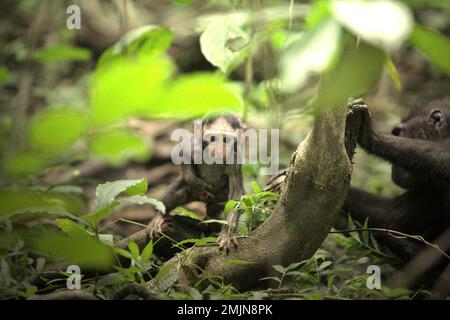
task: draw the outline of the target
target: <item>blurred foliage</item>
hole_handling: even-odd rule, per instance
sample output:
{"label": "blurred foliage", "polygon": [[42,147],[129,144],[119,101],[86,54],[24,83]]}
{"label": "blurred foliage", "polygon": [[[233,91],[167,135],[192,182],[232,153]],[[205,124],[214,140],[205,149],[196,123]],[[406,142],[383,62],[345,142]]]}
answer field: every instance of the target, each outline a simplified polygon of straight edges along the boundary
{"label": "blurred foliage", "polygon": [[[114,2],[78,1],[83,16],[81,30],[68,30],[64,24],[67,2],[54,2],[49,8],[34,0],[19,0],[4,5],[0,31],[0,145],[2,149],[0,179],[0,298],[27,298],[41,291],[27,280],[42,272],[46,266],[55,262],[66,261],[94,268],[108,268],[113,264],[117,272],[102,277],[95,283],[100,297],[107,297],[111,290],[130,280],[142,284],[152,278],[158,279],[158,290],[171,298],[195,299],[216,298],[262,298],[271,296],[266,290],[240,293],[220,279],[209,279],[212,285],[203,290],[191,287],[187,293],[178,290],[176,277],[168,277],[153,249],[151,240],[141,251],[133,241],[125,250],[115,247],[121,237],[104,231],[105,220],[125,204],[150,205],[162,213],[166,210],[160,202],[146,195],[148,186],[144,179],[96,183],[95,206],[90,206],[83,184],[79,181],[61,184],[44,179],[56,171],[72,172],[76,163],[96,159],[109,166],[124,167],[133,162],[148,163],[156,151],[154,136],[144,135],[128,125],[131,118],[184,122],[211,112],[229,110],[244,116],[252,127],[281,127],[281,162],[287,165],[293,150],[310,129],[315,108],[343,107],[349,97],[365,95],[374,100],[374,114],[384,129],[398,119],[398,95],[413,95],[405,90],[409,79],[419,75],[435,87],[450,73],[450,4],[446,1],[405,0],[401,1],[378,0],[256,1],[217,0],[213,1],[177,0],[147,4],[143,1],[127,1],[128,11]],[[311,259],[286,266],[273,266],[277,276],[267,280],[276,282],[280,290],[301,299],[400,298],[414,297],[419,293],[396,289],[373,292],[366,288],[364,266],[377,263],[387,269],[396,262],[378,246],[370,234],[351,233],[350,237],[334,234],[329,236],[319,251]],[[225,211],[242,210],[239,229],[245,235],[265,220],[276,200],[276,195],[262,191],[256,182],[251,182],[253,192],[225,205]],[[390,170],[386,163],[358,151],[352,183],[374,192],[393,196],[401,191],[390,182]],[[245,180],[264,182],[259,173],[260,165],[245,165]],[[208,237],[173,243],[180,248],[189,243],[198,246],[211,244],[216,239]],[[115,254],[129,259],[131,263],[127,268],[116,265]],[[425,71],[414,69],[418,61],[433,65]],[[184,208],[177,208],[180,214],[194,218],[199,216]],[[413,94],[428,96],[425,89]],[[419,52],[413,60],[409,52]],[[396,90],[385,90],[394,83]],[[82,286],[89,291],[91,283]],[[239,264],[247,261],[228,261]]]}

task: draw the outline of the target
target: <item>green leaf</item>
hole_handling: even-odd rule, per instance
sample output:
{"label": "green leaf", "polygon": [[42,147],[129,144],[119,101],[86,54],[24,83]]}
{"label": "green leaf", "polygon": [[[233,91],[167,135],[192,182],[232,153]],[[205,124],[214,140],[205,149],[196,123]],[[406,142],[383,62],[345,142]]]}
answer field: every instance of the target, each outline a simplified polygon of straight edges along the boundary
{"label": "green leaf", "polygon": [[224,212],[225,217],[227,217],[230,212],[238,205],[238,201],[232,200],[228,200],[226,204],[225,203]]}
{"label": "green leaf", "polygon": [[323,270],[329,266],[334,262],[330,261],[325,261],[323,262],[319,265],[319,266],[317,270],[318,272]]}
{"label": "green leaf", "polygon": [[103,219],[113,212],[113,210],[116,206],[120,204],[120,202],[118,201],[113,201],[113,202],[106,206],[98,210],[93,213],[88,214],[84,216],[85,219],[90,222],[92,227],[96,228]]}
{"label": "green leaf", "polygon": [[212,219],[207,219],[209,220],[204,220],[201,222],[199,223],[207,224],[212,223],[216,223],[224,225],[228,225],[228,222],[226,220]]}
{"label": "green leaf", "polygon": [[97,68],[102,67],[110,63],[116,59],[124,58],[124,56],[157,56],[163,54],[170,45],[173,38],[173,34],[169,29],[152,25],[146,25],[148,26],[143,26],[130,31],[123,36],[120,40],[102,54],[98,63]]}
{"label": "green leaf", "polygon": [[131,254],[131,258],[134,259],[136,259],[139,255],[139,248],[136,243],[132,240],[130,240],[128,244],[128,248]]}
{"label": "green leaf", "polygon": [[55,221],[59,228],[66,233],[70,235],[79,236],[84,236],[88,237],[89,236],[93,236],[93,234],[86,230],[84,226],[70,219],[57,218]]}
{"label": "green leaf", "polygon": [[190,297],[194,300],[201,300],[203,299],[203,295],[196,289],[192,287],[189,287],[188,292]]}
{"label": "green leaf", "polygon": [[141,256],[141,262],[144,263],[148,262],[151,258],[153,253],[153,241],[152,238],[144,248],[142,251]]}
{"label": "green leaf", "polygon": [[273,265],[273,268],[278,272],[282,274],[283,274],[287,271],[283,266],[279,265]]}
{"label": "green leaf", "polygon": [[299,262],[291,264],[284,269],[287,271],[293,270],[297,268],[301,265],[305,263],[307,261],[301,261],[303,262]]}
{"label": "green leaf", "polygon": [[83,268],[109,268],[114,262],[111,249],[94,238],[90,237],[70,236],[60,233],[46,231],[36,235],[35,234],[29,244],[37,250],[45,253],[57,259],[66,259],[73,263],[77,264]]}
{"label": "green leaf", "polygon": [[281,77],[285,90],[289,92],[293,92],[304,85],[311,75],[317,74],[329,68],[340,55],[341,49],[341,28],[337,22],[332,19],[327,19],[311,32],[302,37],[291,45],[283,54],[280,61]]}
{"label": "green leaf", "polygon": [[186,239],[177,243],[176,246],[180,246],[182,245],[191,243],[195,245],[203,245],[217,242],[217,238],[213,237],[204,237],[206,238],[196,239]]}
{"label": "green leaf", "polygon": [[40,112],[34,117],[29,130],[30,142],[37,148],[43,150],[63,150],[75,143],[83,134],[87,127],[87,119],[84,113],[70,108],[58,108],[56,109],[48,109]]}
{"label": "green leaf", "polygon": [[435,31],[426,28],[418,24],[416,24],[411,35],[410,40],[411,43],[434,64],[450,75],[450,62],[449,58],[450,54],[450,39]]}
{"label": "green leaf", "polygon": [[104,67],[97,69],[91,87],[90,102],[92,110],[93,121],[97,124],[106,124],[113,123],[131,116],[143,114],[151,114],[155,108],[159,107],[161,95],[166,93],[166,82],[172,74],[173,67],[171,62],[168,58],[162,57],[145,57],[131,60],[127,59],[115,60]]}
{"label": "green leaf", "polygon": [[34,174],[42,173],[49,165],[49,161],[43,156],[37,153],[29,152],[17,152],[5,156],[5,159],[3,165],[7,173],[12,176],[28,176]]}
{"label": "green leaf", "polygon": [[349,1],[341,0],[336,0],[331,2],[331,10],[335,19],[357,36],[371,44],[389,51],[400,48],[404,41],[408,38],[413,26],[414,18],[408,6],[399,1],[381,0],[375,1],[353,0]]}
{"label": "green leaf", "polygon": [[111,247],[114,245],[114,238],[113,234],[98,234],[98,238],[100,242]]}
{"label": "green leaf", "polygon": [[[249,42],[249,35],[244,31],[240,25],[237,25],[235,19],[229,19],[225,16],[209,23],[203,32],[200,37],[200,47],[203,54],[208,61],[215,66],[220,68],[223,72],[227,72],[228,69],[232,64],[240,49]],[[239,41],[239,45],[238,48],[234,49],[230,46],[232,41],[236,42]]]}
{"label": "green leaf", "polygon": [[395,86],[398,90],[402,90],[402,83],[400,77],[400,76],[395,65],[390,57],[386,55],[385,62],[385,67],[388,72],[390,75],[395,85]]}
{"label": "green leaf", "polygon": [[178,78],[174,82],[160,104],[152,111],[152,115],[164,117],[164,116],[184,118],[189,118],[201,116],[208,112],[215,112],[229,110],[229,111],[240,112],[242,107],[242,102],[239,96],[229,84],[222,78],[216,74],[208,73],[194,73]]}
{"label": "green leaf", "polygon": [[305,26],[307,30],[311,30],[318,26],[320,23],[329,18],[331,14],[330,9],[330,1],[328,0],[316,0],[313,5],[307,17],[305,22]]}
{"label": "green leaf", "polygon": [[334,107],[346,105],[349,97],[357,97],[366,94],[378,81],[382,72],[385,59],[384,51],[362,42],[357,47],[349,46],[340,60],[333,69],[329,71],[324,75],[322,85],[317,99],[315,102],[316,106],[320,108]]}
{"label": "green leaf", "polygon": [[113,203],[116,198],[119,194],[123,193],[130,196],[143,194],[147,192],[148,186],[148,182],[144,179],[138,179],[136,180],[119,180],[112,182],[107,182],[103,184],[98,185],[96,189],[96,209],[99,210],[104,208],[108,206]]}
{"label": "green leaf", "polygon": [[123,201],[126,202],[135,203],[141,205],[146,204],[150,204],[154,206],[156,210],[164,214],[166,212],[164,204],[160,201],[146,196],[139,195],[135,195],[124,199]]}
{"label": "green leaf", "polygon": [[9,76],[9,72],[7,68],[3,66],[0,66],[0,86],[1,86],[7,81]]}
{"label": "green leaf", "polygon": [[268,191],[265,191],[258,193],[257,196],[260,202],[261,201],[263,202],[268,201],[274,201],[278,200],[279,196],[277,193]]}
{"label": "green leaf", "polygon": [[139,135],[127,130],[119,129],[114,129],[108,131],[96,134],[91,138],[89,147],[92,154],[100,158],[104,161],[115,166],[120,166],[131,160],[143,161],[148,160],[151,155],[151,147],[148,140],[145,139]]}
{"label": "green leaf", "polygon": [[251,184],[252,188],[255,193],[260,193],[261,191],[261,189],[256,181],[252,181]]}
{"label": "green leaf", "polygon": [[114,252],[122,256],[127,258],[132,259],[132,257],[130,252],[124,249],[115,247],[114,250]]}
{"label": "green leaf", "polygon": [[177,207],[176,209],[175,207],[175,213],[176,211],[179,215],[189,217],[193,219],[200,220],[200,219],[196,213],[186,209],[186,208],[181,207]]}
{"label": "green leaf", "polygon": [[59,45],[51,47],[37,49],[33,55],[36,60],[43,61],[85,61],[91,59],[91,51],[86,48],[75,47],[67,45]]}

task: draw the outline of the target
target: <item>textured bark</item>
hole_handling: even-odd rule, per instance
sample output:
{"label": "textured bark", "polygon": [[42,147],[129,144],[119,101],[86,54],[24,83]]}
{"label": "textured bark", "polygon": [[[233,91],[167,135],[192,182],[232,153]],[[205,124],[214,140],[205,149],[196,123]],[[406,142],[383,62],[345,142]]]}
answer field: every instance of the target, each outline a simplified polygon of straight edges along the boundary
{"label": "textured bark", "polygon": [[182,252],[167,262],[166,267],[171,269],[162,278],[149,283],[150,287],[157,285],[156,281],[163,281],[168,277],[173,277],[175,273],[181,285],[191,286],[202,280],[221,278],[225,283],[229,283],[239,290],[246,290],[262,283],[258,280],[273,274],[273,264],[288,265],[311,257],[322,243],[333,225],[346,197],[351,174],[351,160],[360,123],[359,113],[355,110],[347,117],[347,108],[330,108],[316,113],[314,126],[310,134],[300,145],[292,157],[280,198],[269,218],[247,238],[240,239],[238,248],[227,255],[214,247],[198,247]]}

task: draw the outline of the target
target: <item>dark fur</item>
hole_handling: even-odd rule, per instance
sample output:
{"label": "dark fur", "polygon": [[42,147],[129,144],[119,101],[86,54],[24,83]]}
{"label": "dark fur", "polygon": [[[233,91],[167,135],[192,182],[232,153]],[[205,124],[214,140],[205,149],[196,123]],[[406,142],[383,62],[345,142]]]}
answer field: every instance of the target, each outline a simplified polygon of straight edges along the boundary
{"label": "dark fur", "polygon": [[[413,109],[407,117],[388,134],[375,133],[371,128],[371,122],[369,113],[364,115],[358,142],[366,151],[392,163],[392,180],[407,191],[403,194],[394,198],[383,197],[352,187],[344,204],[344,211],[350,213],[353,219],[363,223],[368,218],[369,226],[392,229],[414,235],[420,235],[429,241],[433,241],[444,231],[449,227],[450,221],[450,105],[448,100],[439,100],[422,107]],[[386,242],[394,252],[405,259],[409,259],[416,254],[422,247],[420,243],[412,241],[398,240],[389,237]],[[442,121],[438,120],[441,112],[443,116]]]}

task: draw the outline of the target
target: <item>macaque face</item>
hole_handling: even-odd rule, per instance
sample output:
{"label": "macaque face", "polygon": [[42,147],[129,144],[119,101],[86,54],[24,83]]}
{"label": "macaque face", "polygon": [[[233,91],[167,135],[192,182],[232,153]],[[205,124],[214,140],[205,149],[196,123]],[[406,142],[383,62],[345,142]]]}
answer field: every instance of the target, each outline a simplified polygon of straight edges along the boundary
{"label": "macaque face", "polygon": [[204,125],[203,130],[203,149],[208,152],[205,152],[219,163],[227,163],[227,159],[231,159],[228,157],[233,157],[237,147],[238,130],[224,117],[220,117],[215,120]]}
{"label": "macaque face", "polygon": [[[393,135],[412,139],[432,141],[440,141],[446,139],[450,136],[450,127],[448,124],[450,120],[450,105],[445,100],[440,100],[438,101],[433,101],[426,105],[412,110],[410,114],[399,124],[394,127],[392,131]],[[416,173],[407,170],[401,167],[393,165],[392,168],[392,178],[395,183],[401,187],[407,189],[413,188],[427,183],[427,181],[423,181],[422,177]]]}

